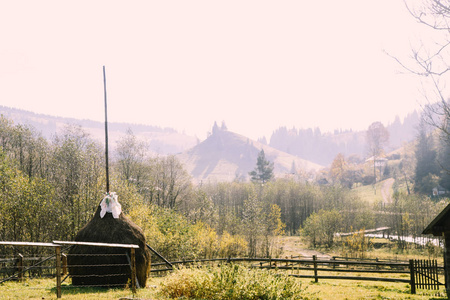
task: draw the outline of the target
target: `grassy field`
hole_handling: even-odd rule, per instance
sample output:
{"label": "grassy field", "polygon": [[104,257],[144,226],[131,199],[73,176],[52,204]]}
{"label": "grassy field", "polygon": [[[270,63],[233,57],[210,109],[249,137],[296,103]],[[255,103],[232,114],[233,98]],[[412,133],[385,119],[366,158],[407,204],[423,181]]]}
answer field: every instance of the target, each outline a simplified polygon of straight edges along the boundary
{"label": "grassy field", "polygon": [[323,280],[318,283],[306,282],[303,283],[305,290],[305,299],[331,299],[336,300],[377,299],[447,299],[445,292],[441,287],[441,291],[434,291],[418,290],[416,295],[411,295],[409,285],[398,283],[387,283],[364,281]]}
{"label": "grassy field", "polygon": [[384,181],[380,181],[373,185],[360,186],[353,189],[352,191],[358,195],[361,199],[373,204],[373,203],[382,202],[383,200],[381,191]]}
{"label": "grassy field", "polygon": [[[437,291],[431,291],[418,289],[416,295],[411,295],[409,283],[393,283],[373,281],[343,280],[330,280],[320,279],[317,284],[310,279],[297,279],[302,284],[302,298],[307,299],[331,299],[335,300],[378,299],[446,299],[445,292],[442,287]],[[167,277],[150,277],[146,288],[137,290],[137,294],[133,295],[131,289],[115,289],[79,288],[72,287],[69,282],[63,283],[62,292],[62,299],[134,299],[166,299],[159,294],[161,283],[167,281]],[[56,279],[29,279],[22,282],[7,282],[0,285],[0,299],[56,299]],[[317,254],[333,256],[339,254],[332,252],[321,252],[305,249],[305,243],[298,237],[284,237],[279,240],[286,250],[283,254],[298,255],[305,258],[311,254]],[[426,259],[426,255],[418,253],[398,253],[384,249],[378,249],[367,254],[368,258],[393,259],[405,261],[411,258]],[[396,274],[398,278],[409,279],[409,274]],[[333,273],[327,274],[322,272],[318,275],[339,275],[339,273]],[[375,274],[360,274],[360,276],[374,277]],[[387,275],[377,274],[375,277],[382,277]],[[438,262],[442,265],[442,258]],[[304,274],[309,271],[300,271]],[[353,276],[355,274],[344,274]]]}
{"label": "grassy field", "polygon": [[[342,300],[346,299],[350,300],[363,299],[447,299],[444,290],[436,291],[418,290],[416,295],[411,295],[409,285],[402,283],[392,283],[361,281],[333,280],[321,280],[317,283],[305,279],[301,280],[304,299],[325,299]],[[28,280],[22,283],[12,282],[0,285],[0,299],[56,299],[55,280],[51,279],[35,279],[33,280]],[[115,289],[71,288],[65,284],[62,290],[62,299],[71,299],[75,300],[88,299],[132,299],[133,295],[130,289]],[[160,285],[164,278],[150,278],[147,287],[143,289],[139,289],[133,299],[165,299],[158,294]]]}
{"label": "grassy field", "polygon": [[[295,279],[302,283],[302,298],[311,300],[325,299],[341,300],[374,299],[447,299],[445,292],[442,287],[438,291],[418,289],[415,295],[411,295],[409,283],[391,283],[375,281],[341,280],[330,280],[320,279],[317,284],[310,279]],[[166,299],[159,294],[162,283],[168,281],[168,276],[175,276],[176,272],[163,277],[150,277],[147,283],[147,287],[143,289],[138,289],[137,294],[133,295],[130,289],[113,289],[75,288],[70,285],[70,281],[63,283],[62,294],[62,299],[145,299],[162,300]],[[9,282],[0,284],[0,299],[56,299],[56,279],[29,279],[23,282]],[[290,256],[311,257],[311,255],[339,255],[338,252],[314,250],[308,249],[304,241],[299,237],[280,237],[279,243],[283,250],[281,257]],[[374,258],[406,261],[411,258],[422,259],[428,259],[426,254],[412,251],[405,253],[398,253],[395,249],[386,247],[367,252],[367,257]],[[360,274],[360,276],[381,277],[390,275],[376,274]],[[396,274],[397,278],[409,279],[409,274]],[[339,275],[339,273],[333,273],[327,274],[322,272],[318,275]],[[438,256],[438,261],[442,266],[442,259]],[[310,276],[312,271],[303,271],[308,272]]]}

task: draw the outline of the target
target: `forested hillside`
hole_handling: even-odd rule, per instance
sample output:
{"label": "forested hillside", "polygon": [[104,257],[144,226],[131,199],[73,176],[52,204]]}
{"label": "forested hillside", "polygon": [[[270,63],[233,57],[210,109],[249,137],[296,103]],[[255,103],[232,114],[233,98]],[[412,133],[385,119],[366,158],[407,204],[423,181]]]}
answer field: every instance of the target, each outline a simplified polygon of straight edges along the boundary
{"label": "forested hillside", "polygon": [[[332,133],[322,133],[319,128],[315,128],[301,129],[281,127],[274,131],[270,139],[269,145],[275,148],[321,165],[329,165],[339,152],[347,156],[354,154],[358,155],[363,158],[366,157],[367,152],[366,143],[366,131],[336,130]],[[401,122],[398,116],[393,123],[386,126],[390,136],[389,141],[389,145],[386,150],[386,153],[400,147],[402,143],[411,141],[416,137],[419,120],[419,115],[416,111],[410,114]]]}
{"label": "forested hillside", "polygon": [[248,181],[249,177],[248,173],[253,170],[259,152],[263,149],[269,160],[274,163],[274,173],[277,178],[288,176],[286,175],[301,176],[305,180],[309,178],[307,173],[313,173],[322,168],[322,166],[300,158],[297,156],[286,153],[240,135],[229,131],[225,128],[221,128],[214,126],[212,133],[207,139],[194,147],[176,156],[196,182],[217,182],[238,180],[239,181]]}
{"label": "forested hillside", "polygon": [[[114,149],[118,140],[130,129],[141,140],[145,141],[149,150],[156,154],[165,155],[178,153],[190,148],[198,143],[198,139],[178,132],[171,128],[163,128],[156,126],[137,124],[110,122],[108,126],[109,133],[110,147]],[[32,127],[44,137],[49,140],[59,131],[63,130],[67,124],[71,124],[79,126],[85,130],[96,140],[100,142],[104,142],[104,123],[90,120],[82,120],[60,117],[38,114],[32,112],[0,106],[0,114],[8,118],[16,124],[28,125]]]}

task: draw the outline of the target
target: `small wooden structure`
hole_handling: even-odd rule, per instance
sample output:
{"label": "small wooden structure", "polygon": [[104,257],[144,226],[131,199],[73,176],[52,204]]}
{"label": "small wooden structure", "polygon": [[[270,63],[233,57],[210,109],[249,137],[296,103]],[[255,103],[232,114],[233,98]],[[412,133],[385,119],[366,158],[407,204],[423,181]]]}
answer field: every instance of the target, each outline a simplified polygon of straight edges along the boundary
{"label": "small wooden structure", "polygon": [[433,236],[442,236],[444,239],[444,265],[445,283],[445,287],[448,295],[450,295],[450,235],[450,204],[444,208],[438,216],[423,230],[422,234],[433,234]]}

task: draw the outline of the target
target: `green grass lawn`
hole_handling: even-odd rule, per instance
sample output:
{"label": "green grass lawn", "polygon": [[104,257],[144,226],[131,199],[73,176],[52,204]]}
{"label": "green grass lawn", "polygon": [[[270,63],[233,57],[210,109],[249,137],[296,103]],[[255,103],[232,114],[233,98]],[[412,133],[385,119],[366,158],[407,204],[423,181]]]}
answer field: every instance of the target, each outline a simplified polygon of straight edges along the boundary
{"label": "green grass lawn", "polygon": [[[325,299],[342,300],[346,299],[350,300],[363,299],[446,299],[445,292],[442,287],[439,291],[418,290],[416,295],[411,295],[409,285],[404,283],[393,283],[362,281],[336,280],[321,280],[317,283],[312,282],[311,280],[301,279],[304,299]],[[55,283],[55,279],[32,279],[22,283],[12,282],[0,284],[0,299],[56,299]],[[130,289],[114,289],[72,288],[65,284],[62,290],[62,299],[71,299],[75,300],[88,299],[116,299],[127,298],[132,299],[133,295]],[[138,290],[133,299],[166,299],[158,294],[161,283],[166,278],[162,277],[153,278],[152,276],[149,280],[146,288]]]}
{"label": "green grass lawn", "polygon": [[363,281],[336,280],[322,280],[317,283],[309,281],[303,281],[303,285],[305,288],[305,299],[325,299],[342,300],[346,299],[350,300],[363,299],[447,299],[445,291],[442,288],[438,291],[418,290],[416,294],[412,295],[410,292],[410,286],[403,283],[394,283]]}
{"label": "green grass lawn", "polygon": [[[0,285],[0,299],[57,299],[56,294],[56,279],[28,279],[23,282],[7,282]],[[62,289],[62,299],[73,299],[77,300],[86,299],[110,299],[133,298],[133,294],[131,289],[115,289],[93,288],[83,288],[73,287],[69,284],[63,282]],[[135,298],[138,299],[161,299],[156,297],[157,287],[162,278],[152,278],[149,282],[148,288],[138,289]]]}
{"label": "green grass lawn", "polygon": [[358,195],[361,199],[367,202],[372,204],[375,203],[380,202],[383,200],[381,190],[384,181],[380,181],[373,185],[360,186],[353,189],[352,191]]}

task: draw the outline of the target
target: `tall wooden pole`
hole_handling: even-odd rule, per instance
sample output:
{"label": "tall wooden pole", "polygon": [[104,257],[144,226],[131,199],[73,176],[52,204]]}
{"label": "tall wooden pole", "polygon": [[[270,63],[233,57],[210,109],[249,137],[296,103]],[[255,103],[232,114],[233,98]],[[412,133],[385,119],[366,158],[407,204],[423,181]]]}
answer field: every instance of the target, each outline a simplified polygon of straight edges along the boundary
{"label": "tall wooden pole", "polygon": [[107,100],[106,83],[106,79],[105,66],[103,66],[103,72],[104,90],[104,94],[105,114],[105,149],[106,169],[106,192],[109,193],[109,170],[108,151],[108,130],[107,111]]}

